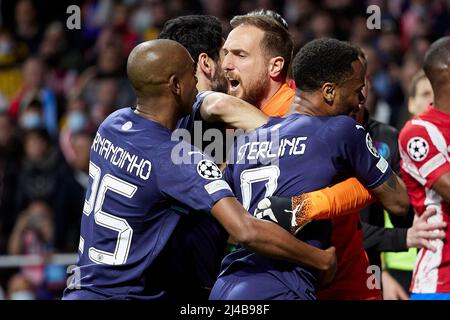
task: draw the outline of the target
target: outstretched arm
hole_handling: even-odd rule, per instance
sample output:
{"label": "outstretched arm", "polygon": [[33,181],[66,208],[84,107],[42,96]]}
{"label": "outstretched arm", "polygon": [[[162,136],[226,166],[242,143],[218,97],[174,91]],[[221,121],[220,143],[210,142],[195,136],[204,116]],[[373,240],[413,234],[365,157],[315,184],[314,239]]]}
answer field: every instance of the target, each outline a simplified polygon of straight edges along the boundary
{"label": "outstretched arm", "polygon": [[333,186],[311,192],[306,193],[302,195],[293,197],[293,208],[298,210],[297,217],[300,224],[305,221],[321,219],[329,219],[358,211],[372,203],[375,199],[367,189],[355,178],[350,178]]}
{"label": "outstretched arm", "polygon": [[[386,209],[394,214],[402,214],[409,208],[409,202],[403,182],[394,174],[388,180],[378,187],[369,191],[355,178],[350,178],[336,185],[290,198],[272,197],[268,199],[263,199],[258,205],[258,211],[271,210],[277,219],[284,228],[290,230],[294,233],[298,232],[300,227],[313,220],[322,219],[330,219],[359,211],[376,200],[375,194]],[[392,199],[389,197],[398,197],[398,199]]]}
{"label": "outstretched arm", "polygon": [[239,129],[249,130],[257,128],[263,125],[268,121],[268,117],[256,107],[240,99],[223,93],[215,92],[206,95],[200,108],[201,117],[206,121],[211,122],[221,121],[234,128],[241,128]]}
{"label": "outstretched arm", "polygon": [[322,250],[305,243],[297,239],[275,223],[256,218],[249,214],[235,198],[227,197],[217,202],[213,207],[211,211],[212,215],[221,223],[230,235],[242,245],[250,250],[271,256],[273,258],[286,260],[301,265],[315,268],[319,270],[327,273],[326,279],[332,280],[336,266],[336,257],[333,248]]}

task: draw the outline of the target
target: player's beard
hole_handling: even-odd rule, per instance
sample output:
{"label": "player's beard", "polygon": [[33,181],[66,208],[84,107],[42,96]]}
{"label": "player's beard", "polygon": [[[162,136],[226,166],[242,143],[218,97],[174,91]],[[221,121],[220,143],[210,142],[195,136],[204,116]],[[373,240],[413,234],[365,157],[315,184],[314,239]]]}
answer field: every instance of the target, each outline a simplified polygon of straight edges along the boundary
{"label": "player's beard", "polygon": [[225,76],[224,72],[219,65],[215,70],[216,70],[211,81],[211,90],[214,91],[218,92],[227,93],[228,91],[228,82]]}
{"label": "player's beard", "polygon": [[242,90],[242,94],[238,97],[251,104],[260,107],[259,104],[269,87],[270,81],[268,71],[264,69],[259,75],[255,77],[253,81],[244,86],[241,81],[240,85]]}

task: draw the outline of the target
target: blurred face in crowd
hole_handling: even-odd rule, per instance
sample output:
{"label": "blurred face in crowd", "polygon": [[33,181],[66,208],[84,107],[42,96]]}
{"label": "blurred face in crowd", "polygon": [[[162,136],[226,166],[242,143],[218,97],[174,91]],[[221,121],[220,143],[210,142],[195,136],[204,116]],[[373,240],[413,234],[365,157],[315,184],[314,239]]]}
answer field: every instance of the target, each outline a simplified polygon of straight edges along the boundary
{"label": "blurred face in crowd", "polygon": [[97,102],[100,104],[105,104],[112,107],[117,107],[116,104],[118,96],[119,88],[118,82],[114,79],[113,78],[109,79],[105,79],[100,81],[97,91]]}
{"label": "blurred face in crowd", "polygon": [[25,137],[24,146],[25,153],[27,158],[28,159],[35,162],[41,161],[46,155],[49,148],[49,142],[38,133],[36,132],[28,132]]}
{"label": "blurred face in crowd", "polygon": [[13,124],[12,124],[10,119],[7,114],[0,114],[0,149],[7,147],[11,142],[14,135],[14,129]]}
{"label": "blurred face in crowd", "polygon": [[19,26],[25,25],[29,25],[35,22],[36,12],[34,7],[32,1],[28,0],[24,0],[17,2],[15,9],[15,17],[16,21]]}
{"label": "blurred face in crowd", "polygon": [[74,158],[73,165],[75,169],[83,171],[87,173],[89,168],[89,160],[90,148],[93,140],[91,136],[87,134],[83,133],[77,133],[72,138],[72,143],[74,151],[77,156]]}
{"label": "blurred face in crowd", "polygon": [[62,25],[57,22],[52,24],[47,28],[39,49],[40,55],[47,59],[52,57],[58,54],[62,49],[65,44],[64,33]]}
{"label": "blurred face in crowd", "polygon": [[434,96],[430,81],[425,76],[417,82],[415,96],[409,98],[408,105],[408,109],[411,114],[417,115],[423,112],[432,101],[433,103]]}
{"label": "blurred face in crowd", "polygon": [[312,17],[310,25],[312,31],[317,38],[328,37],[333,37],[334,27],[332,18],[326,13],[322,12],[318,13]]}
{"label": "blurred face in crowd", "polygon": [[121,66],[122,60],[123,58],[120,50],[114,47],[109,47],[99,53],[98,67],[101,74],[102,73],[107,75],[109,74],[113,74],[119,71]]}
{"label": "blurred face in crowd", "polygon": [[228,93],[244,100],[256,106],[261,107],[260,104],[265,92],[269,90],[270,78],[268,68],[268,60],[261,46],[261,42],[264,36],[264,31],[250,25],[240,25],[231,31],[223,46],[224,58],[222,65],[228,82]]}
{"label": "blurred face in crowd", "polygon": [[33,284],[22,274],[18,273],[11,278],[8,283],[8,296],[10,300],[34,300],[35,296]]}
{"label": "blurred face in crowd", "polygon": [[19,123],[20,128],[25,129],[34,129],[39,128],[44,126],[43,116],[42,111],[42,106],[39,104],[33,102],[20,112]]}
{"label": "blurred face in crowd", "polygon": [[24,83],[27,89],[32,90],[39,90],[43,86],[44,82],[44,72],[45,72],[43,63],[39,59],[31,58],[24,63],[22,74],[23,72]]}

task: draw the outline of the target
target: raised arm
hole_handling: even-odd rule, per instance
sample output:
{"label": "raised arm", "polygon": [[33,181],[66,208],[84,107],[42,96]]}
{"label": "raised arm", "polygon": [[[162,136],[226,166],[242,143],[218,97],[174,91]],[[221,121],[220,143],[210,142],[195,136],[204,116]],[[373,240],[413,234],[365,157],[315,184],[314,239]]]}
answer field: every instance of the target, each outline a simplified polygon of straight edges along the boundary
{"label": "raised arm", "polygon": [[333,248],[322,250],[300,241],[276,224],[268,221],[256,218],[249,214],[235,198],[229,197],[225,197],[216,203],[211,210],[212,215],[221,223],[230,235],[242,245],[250,250],[271,256],[273,258],[286,260],[301,265],[315,268],[327,274],[327,281],[332,279],[336,266],[336,257]]}
{"label": "raised arm", "polygon": [[234,128],[239,128],[245,130],[249,130],[257,128],[263,125],[268,121],[268,117],[256,107],[240,99],[223,93],[215,92],[207,95],[204,100],[200,108],[200,113],[203,120],[210,122],[220,121],[225,123]]}

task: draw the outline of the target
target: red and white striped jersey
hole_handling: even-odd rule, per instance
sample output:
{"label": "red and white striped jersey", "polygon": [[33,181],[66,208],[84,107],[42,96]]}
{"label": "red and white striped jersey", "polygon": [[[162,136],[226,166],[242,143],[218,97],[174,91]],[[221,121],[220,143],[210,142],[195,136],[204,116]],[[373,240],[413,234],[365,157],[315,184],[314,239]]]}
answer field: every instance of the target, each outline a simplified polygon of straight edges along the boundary
{"label": "red and white striped jersey", "polygon": [[[401,158],[401,176],[406,185],[411,202],[418,215],[422,214],[429,205],[436,208],[437,214],[429,218],[428,222],[446,221],[450,226],[450,204],[444,201],[440,195],[432,189],[432,185],[444,174],[450,171],[450,115],[429,106],[423,113],[407,122],[399,134],[399,142]],[[415,293],[439,293],[450,292],[450,231],[446,230],[446,240],[433,240],[437,251],[434,253],[426,249],[421,249],[417,257],[410,290]]]}

